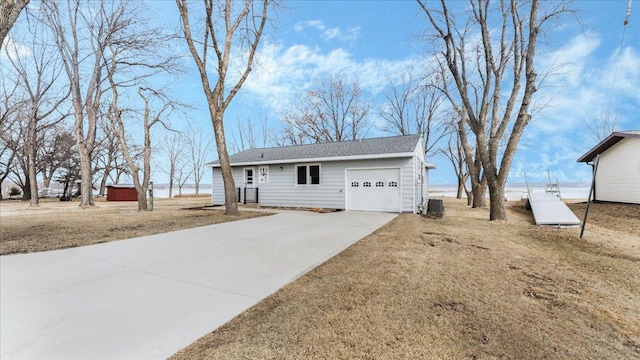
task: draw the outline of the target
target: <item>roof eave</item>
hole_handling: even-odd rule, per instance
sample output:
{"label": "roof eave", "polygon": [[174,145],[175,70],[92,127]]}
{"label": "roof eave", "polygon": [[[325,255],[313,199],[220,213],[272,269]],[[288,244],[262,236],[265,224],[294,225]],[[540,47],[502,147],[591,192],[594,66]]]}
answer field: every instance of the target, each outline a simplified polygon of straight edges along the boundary
{"label": "roof eave", "polygon": [[[231,166],[242,166],[265,165],[279,164],[300,163],[320,162],[337,161],[363,160],[378,159],[412,157],[415,153],[411,152],[405,152],[403,153],[375,154],[363,155],[356,155],[312,158],[301,158],[277,160],[242,162],[231,163]],[[210,163],[204,165],[208,167],[217,168],[221,167],[219,163]]]}
{"label": "roof eave", "polygon": [[635,138],[640,138],[640,134],[638,134],[627,132],[614,132],[586,153],[579,158],[578,158],[577,162],[584,162],[586,163],[592,161],[597,155],[602,153],[623,139],[632,137]]}

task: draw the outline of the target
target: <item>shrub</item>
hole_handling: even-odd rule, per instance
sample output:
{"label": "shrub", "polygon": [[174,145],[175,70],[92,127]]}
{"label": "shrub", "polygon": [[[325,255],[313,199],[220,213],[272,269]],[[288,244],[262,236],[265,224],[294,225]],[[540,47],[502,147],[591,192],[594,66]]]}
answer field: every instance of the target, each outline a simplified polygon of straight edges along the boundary
{"label": "shrub", "polygon": [[9,195],[12,196],[19,195],[21,194],[21,190],[19,188],[15,187],[11,187],[9,190]]}

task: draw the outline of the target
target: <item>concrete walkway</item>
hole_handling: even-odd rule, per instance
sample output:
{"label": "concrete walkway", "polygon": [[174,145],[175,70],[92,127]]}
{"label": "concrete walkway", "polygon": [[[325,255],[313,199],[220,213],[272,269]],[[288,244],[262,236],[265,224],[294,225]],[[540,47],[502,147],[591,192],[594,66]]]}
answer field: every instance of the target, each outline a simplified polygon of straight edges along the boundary
{"label": "concrete walkway", "polygon": [[277,290],[328,259],[394,218],[396,214],[356,212],[346,212],[322,214],[291,211],[269,216],[84,247],[33,254],[0,256],[0,356],[3,360],[16,359],[163,359],[223,324]]}

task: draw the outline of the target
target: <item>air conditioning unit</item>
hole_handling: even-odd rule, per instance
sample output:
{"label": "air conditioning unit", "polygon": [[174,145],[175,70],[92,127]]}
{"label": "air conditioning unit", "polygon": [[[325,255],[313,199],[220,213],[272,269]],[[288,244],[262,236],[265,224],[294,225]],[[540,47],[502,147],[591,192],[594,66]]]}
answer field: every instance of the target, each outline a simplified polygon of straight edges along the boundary
{"label": "air conditioning unit", "polygon": [[443,200],[441,199],[429,199],[428,206],[428,213],[444,213],[444,207]]}
{"label": "air conditioning unit", "polygon": [[427,207],[427,212],[425,216],[428,218],[435,219],[442,219],[444,216],[444,205],[442,199],[429,199]]}

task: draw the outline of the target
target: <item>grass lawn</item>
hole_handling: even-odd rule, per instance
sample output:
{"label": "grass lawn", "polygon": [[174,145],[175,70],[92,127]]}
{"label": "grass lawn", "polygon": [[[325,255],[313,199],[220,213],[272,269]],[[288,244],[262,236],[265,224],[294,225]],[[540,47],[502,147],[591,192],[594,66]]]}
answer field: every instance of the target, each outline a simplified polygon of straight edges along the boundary
{"label": "grass lawn", "polygon": [[[579,228],[559,229],[538,227],[532,224],[532,215],[520,204],[509,208],[509,222],[489,222],[487,209],[470,209],[458,200],[445,200],[446,215],[443,220],[426,219],[415,215],[402,215],[366,238],[253,307],[212,333],[208,334],[174,355],[174,359],[231,359],[246,358],[325,359],[504,358],[519,359],[528,358],[621,359],[640,358],[640,206],[593,204],[585,239],[578,240]],[[584,205],[573,203],[572,207],[581,218]]]}
{"label": "grass lawn", "polygon": [[91,208],[79,208],[77,200],[72,202],[61,202],[56,199],[43,199],[39,208],[29,208],[27,203],[20,201],[0,201],[0,255],[46,251],[113,241],[236,220],[266,215],[263,213],[243,211],[236,217],[225,216],[222,207],[215,210],[199,210],[194,208],[210,204],[210,197],[204,196],[197,198],[155,199],[153,212],[137,212],[137,202],[107,202],[103,199],[96,199],[96,206]]}

